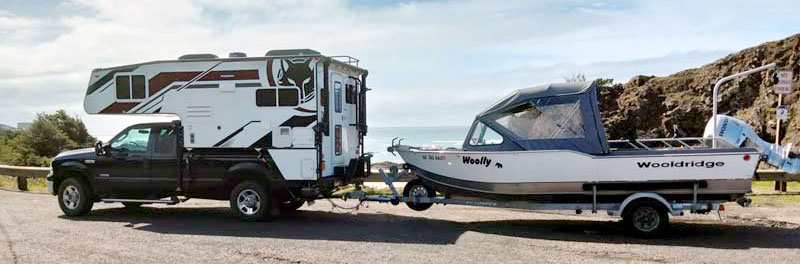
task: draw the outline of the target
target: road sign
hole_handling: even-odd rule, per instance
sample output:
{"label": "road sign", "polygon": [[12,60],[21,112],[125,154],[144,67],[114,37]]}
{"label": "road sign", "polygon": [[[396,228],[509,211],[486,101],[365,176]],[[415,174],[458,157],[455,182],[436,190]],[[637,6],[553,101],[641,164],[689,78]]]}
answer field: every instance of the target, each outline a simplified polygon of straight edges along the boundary
{"label": "road sign", "polygon": [[782,121],[784,121],[788,120],[788,105],[779,105],[776,109],[776,114],[778,119]]}
{"label": "road sign", "polygon": [[788,94],[793,91],[792,84],[792,70],[780,70],[776,72],[777,82],[774,86],[774,92],[777,94]]}

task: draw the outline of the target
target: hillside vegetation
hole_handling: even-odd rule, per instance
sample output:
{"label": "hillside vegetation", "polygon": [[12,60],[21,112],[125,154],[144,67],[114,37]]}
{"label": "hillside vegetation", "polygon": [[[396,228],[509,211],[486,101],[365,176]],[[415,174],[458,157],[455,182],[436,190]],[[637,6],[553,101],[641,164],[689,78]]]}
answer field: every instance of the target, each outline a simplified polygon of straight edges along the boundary
{"label": "hillside vegetation", "polygon": [[740,51],[698,68],[685,70],[665,77],[645,76],[636,76],[624,84],[610,84],[609,80],[603,80],[600,92],[600,104],[609,139],[683,136],[701,136],[707,121],[712,115],[712,90],[716,81],[722,77],[773,62],[779,64],[776,68],[733,80],[722,86],[720,92],[719,113],[735,116],[749,123],[762,138],[772,142],[775,135],[775,108],[778,103],[778,96],[772,92],[773,83],[772,78],[776,69],[792,69],[794,76],[794,92],[784,96],[783,102],[791,107],[789,121],[783,123],[781,132],[782,144],[791,143],[800,143],[800,107],[796,106],[800,95],[798,76],[800,72],[800,33],[785,39],[766,43]]}

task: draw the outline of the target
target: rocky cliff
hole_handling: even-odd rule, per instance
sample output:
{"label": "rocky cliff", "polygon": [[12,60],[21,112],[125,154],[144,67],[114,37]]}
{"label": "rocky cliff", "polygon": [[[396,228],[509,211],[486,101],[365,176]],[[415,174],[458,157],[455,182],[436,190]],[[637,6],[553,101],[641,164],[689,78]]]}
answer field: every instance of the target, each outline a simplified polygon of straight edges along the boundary
{"label": "rocky cliff", "polygon": [[624,84],[610,84],[610,80],[601,80],[600,104],[609,139],[656,137],[687,136],[702,136],[703,129],[712,112],[712,90],[716,81],[722,77],[773,62],[779,64],[776,68],[730,81],[720,89],[719,113],[735,116],[748,122],[763,139],[773,142],[775,134],[775,108],[778,103],[778,96],[772,92],[774,69],[793,69],[795,92],[783,96],[783,102],[791,107],[789,120],[781,125],[781,143],[800,143],[800,108],[798,100],[800,96],[800,79],[800,34],[777,41],[769,42],[732,54],[699,68],[685,70],[665,77],[647,76],[636,76]]}

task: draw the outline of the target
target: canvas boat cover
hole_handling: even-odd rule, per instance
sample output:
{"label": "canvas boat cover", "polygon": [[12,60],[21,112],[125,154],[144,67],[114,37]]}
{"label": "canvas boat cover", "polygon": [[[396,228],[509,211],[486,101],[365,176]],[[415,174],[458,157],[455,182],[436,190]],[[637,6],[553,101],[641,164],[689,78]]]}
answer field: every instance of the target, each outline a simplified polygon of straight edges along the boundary
{"label": "canvas boat cover", "polygon": [[[592,82],[576,82],[551,84],[517,90],[478,114],[463,146],[464,150],[499,151],[530,150],[572,150],[589,154],[604,154],[609,152],[608,143],[598,107],[596,85]],[[483,137],[492,133],[498,138],[490,142]]]}

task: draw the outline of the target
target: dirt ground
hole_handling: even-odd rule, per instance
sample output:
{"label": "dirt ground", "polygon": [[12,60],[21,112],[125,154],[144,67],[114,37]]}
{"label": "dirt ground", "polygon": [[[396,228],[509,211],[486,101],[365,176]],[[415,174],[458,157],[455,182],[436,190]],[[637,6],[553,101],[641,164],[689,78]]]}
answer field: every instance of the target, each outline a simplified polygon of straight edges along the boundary
{"label": "dirt ground", "polygon": [[[0,263],[613,263],[797,263],[800,250],[800,206],[762,207],[743,208],[728,203],[721,217],[716,214],[675,217],[668,237],[657,239],[636,239],[625,234],[617,220],[604,214],[575,214],[571,212],[537,212],[457,206],[436,206],[424,212],[412,211],[404,206],[370,203],[355,212],[335,211],[325,199],[267,223],[242,223],[232,216],[225,201],[195,200],[172,206],[147,206],[138,212],[128,212],[119,204],[97,204],[87,217],[66,218],[58,207],[56,197],[50,195],[0,190]],[[355,206],[355,201],[339,202],[344,205]]]}

